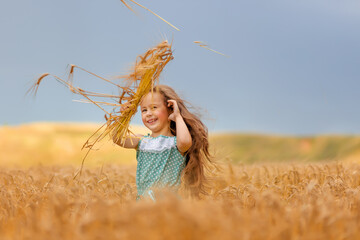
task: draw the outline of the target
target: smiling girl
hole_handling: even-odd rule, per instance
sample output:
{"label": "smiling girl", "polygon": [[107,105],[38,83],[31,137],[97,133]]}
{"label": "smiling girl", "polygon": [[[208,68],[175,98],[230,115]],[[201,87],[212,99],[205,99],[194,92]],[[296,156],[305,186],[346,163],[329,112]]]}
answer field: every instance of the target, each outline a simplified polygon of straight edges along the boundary
{"label": "smiling girl", "polygon": [[204,171],[211,163],[209,151],[208,133],[206,127],[197,116],[190,112],[185,105],[183,100],[177,95],[173,89],[165,85],[160,85],[144,96],[140,104],[141,115],[143,123],[152,133],[144,136],[137,134],[137,138],[125,139],[125,142],[114,142],[117,144],[126,148],[131,148],[136,149],[137,167],[136,177],[137,193],[137,199],[149,197],[155,200],[155,198],[153,190],[157,188],[166,188],[172,191],[177,192],[182,181],[193,197],[198,197],[201,193],[205,193],[205,178]]}

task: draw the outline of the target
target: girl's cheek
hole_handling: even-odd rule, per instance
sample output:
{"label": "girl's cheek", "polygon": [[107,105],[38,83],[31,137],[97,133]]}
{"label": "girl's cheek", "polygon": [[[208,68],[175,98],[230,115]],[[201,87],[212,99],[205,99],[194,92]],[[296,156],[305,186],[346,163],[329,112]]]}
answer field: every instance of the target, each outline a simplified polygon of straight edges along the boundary
{"label": "girl's cheek", "polygon": [[168,114],[167,111],[162,111],[158,113],[159,114],[157,115],[163,119],[167,118],[166,119],[168,118]]}

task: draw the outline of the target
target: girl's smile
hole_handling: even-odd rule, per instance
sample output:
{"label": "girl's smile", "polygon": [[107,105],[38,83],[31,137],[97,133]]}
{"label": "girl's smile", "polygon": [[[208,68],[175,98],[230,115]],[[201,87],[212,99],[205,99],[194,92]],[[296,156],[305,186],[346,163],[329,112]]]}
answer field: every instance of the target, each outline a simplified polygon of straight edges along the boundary
{"label": "girl's smile", "polygon": [[156,119],[151,119],[147,121],[148,124],[152,124],[156,122],[158,120]]}

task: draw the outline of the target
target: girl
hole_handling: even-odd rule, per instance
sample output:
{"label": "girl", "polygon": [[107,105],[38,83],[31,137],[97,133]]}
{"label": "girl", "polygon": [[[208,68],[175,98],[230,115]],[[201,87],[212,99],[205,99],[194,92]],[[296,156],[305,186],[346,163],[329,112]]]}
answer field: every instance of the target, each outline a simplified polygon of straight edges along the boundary
{"label": "girl", "polygon": [[205,194],[205,178],[204,171],[211,163],[210,158],[207,128],[200,120],[197,116],[189,112],[182,99],[177,95],[173,89],[165,85],[159,85],[142,98],[140,105],[142,122],[152,133],[146,136],[136,135],[139,138],[125,139],[125,142],[120,141],[115,143],[126,148],[131,148],[136,149],[137,167],[136,177],[137,193],[137,200],[146,197],[154,198],[153,189],[166,187],[177,193],[182,179],[185,183],[185,187],[193,197],[198,197],[201,193]]}

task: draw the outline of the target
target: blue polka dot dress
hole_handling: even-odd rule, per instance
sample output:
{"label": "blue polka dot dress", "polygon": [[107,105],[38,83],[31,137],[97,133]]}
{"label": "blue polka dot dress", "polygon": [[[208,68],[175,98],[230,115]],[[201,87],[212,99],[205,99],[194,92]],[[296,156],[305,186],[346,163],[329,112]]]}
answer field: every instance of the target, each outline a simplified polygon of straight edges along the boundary
{"label": "blue polka dot dress", "polygon": [[155,201],[152,188],[160,188],[169,187],[173,190],[177,191],[179,189],[181,181],[180,180],[182,170],[185,168],[185,163],[186,157],[181,155],[176,146],[176,136],[171,137],[160,135],[157,137],[151,137],[148,135],[140,139],[136,153],[137,163],[136,179],[137,191],[137,201],[143,197],[149,197]]}

